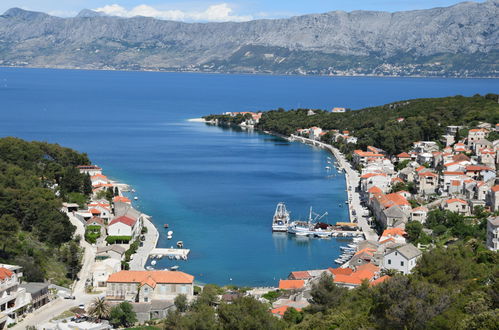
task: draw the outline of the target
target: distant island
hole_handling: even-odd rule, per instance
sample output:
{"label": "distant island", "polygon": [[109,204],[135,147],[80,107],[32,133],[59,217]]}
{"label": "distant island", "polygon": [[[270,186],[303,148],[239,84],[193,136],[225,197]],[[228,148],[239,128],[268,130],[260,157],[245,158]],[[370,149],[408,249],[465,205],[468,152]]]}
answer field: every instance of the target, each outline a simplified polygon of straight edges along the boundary
{"label": "distant island", "polygon": [[107,16],[86,9],[74,18],[62,18],[15,8],[9,10],[0,16],[0,66],[79,69],[118,70],[144,70],[190,72],[288,74],[309,75],[362,76],[499,77],[499,37],[497,20],[499,9],[497,0],[491,0],[484,2],[464,2],[450,7],[392,13],[367,11],[342,12],[338,11],[280,19],[217,23],[185,23],[142,17],[124,18]]}

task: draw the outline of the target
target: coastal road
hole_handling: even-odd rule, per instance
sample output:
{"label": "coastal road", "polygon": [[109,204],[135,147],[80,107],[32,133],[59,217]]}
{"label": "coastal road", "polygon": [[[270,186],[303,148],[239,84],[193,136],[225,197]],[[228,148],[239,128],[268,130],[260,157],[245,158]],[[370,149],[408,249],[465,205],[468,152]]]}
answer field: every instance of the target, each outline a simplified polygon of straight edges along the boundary
{"label": "coastal road", "polygon": [[[366,239],[376,241],[378,240],[378,236],[374,230],[370,226],[367,221],[363,216],[365,209],[362,207],[359,193],[354,190],[359,186],[360,176],[358,172],[352,168],[350,164],[339,150],[328,144],[310,139],[294,135],[291,135],[291,140],[296,140],[305,143],[321,147],[330,151],[335,157],[340,165],[345,171],[345,177],[347,186],[347,190],[349,202],[349,214],[351,222],[355,216],[358,220],[358,224],[361,228]],[[354,210],[356,215],[352,215]]]}
{"label": "coastal road", "polygon": [[156,247],[159,237],[159,233],[158,231],[150,219],[146,216],[144,220],[144,227],[148,229],[146,234],[144,234],[145,238],[143,242],[143,246],[139,247],[136,254],[133,255],[131,261],[129,262],[130,270],[144,270],[144,267],[150,253]]}
{"label": "coastal road", "polygon": [[85,229],[83,223],[70,213],[68,215],[71,222],[76,228],[75,235],[80,235],[81,238],[80,243],[81,247],[84,248],[84,253],[82,263],[82,267],[78,275],[79,280],[74,283],[72,293],[75,298],[74,300],[59,298],[53,300],[41,308],[30,314],[22,321],[12,328],[15,329],[24,329],[28,326],[34,326],[40,329],[47,329],[55,327],[55,323],[51,323],[50,320],[71,308],[83,304],[87,306],[98,296],[94,294],[87,294],[85,291],[85,285],[87,278],[91,278],[91,270],[94,263],[96,248],[84,240],[84,235]]}

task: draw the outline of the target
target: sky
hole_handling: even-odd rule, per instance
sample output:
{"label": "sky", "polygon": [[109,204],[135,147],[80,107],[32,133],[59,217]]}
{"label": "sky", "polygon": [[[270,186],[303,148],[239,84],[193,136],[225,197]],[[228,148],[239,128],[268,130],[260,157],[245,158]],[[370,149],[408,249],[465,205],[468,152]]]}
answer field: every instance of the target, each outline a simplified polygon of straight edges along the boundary
{"label": "sky", "polygon": [[0,14],[12,7],[17,7],[29,10],[42,11],[56,16],[67,17],[75,16],[81,9],[91,9],[115,16],[130,17],[139,15],[164,19],[183,21],[243,21],[266,18],[280,18],[313,13],[320,13],[337,10],[349,11],[358,10],[369,10],[398,11],[448,6],[461,2],[454,0],[217,0],[69,0],[0,0]]}

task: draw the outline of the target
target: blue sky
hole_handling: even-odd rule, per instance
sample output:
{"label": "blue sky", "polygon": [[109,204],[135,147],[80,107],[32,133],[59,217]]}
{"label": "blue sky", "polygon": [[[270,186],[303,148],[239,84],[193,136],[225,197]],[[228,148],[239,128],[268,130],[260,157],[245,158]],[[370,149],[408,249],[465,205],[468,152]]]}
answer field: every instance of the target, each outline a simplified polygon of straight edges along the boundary
{"label": "blue sky", "polygon": [[242,21],[261,18],[277,18],[312,13],[318,13],[336,10],[350,11],[355,10],[375,10],[394,11],[420,9],[453,5],[461,1],[449,0],[218,0],[92,0],[0,0],[0,13],[12,7],[18,7],[31,10],[43,11],[60,16],[74,16],[83,8],[97,9],[108,14],[127,17],[138,15],[169,19],[188,21]]}

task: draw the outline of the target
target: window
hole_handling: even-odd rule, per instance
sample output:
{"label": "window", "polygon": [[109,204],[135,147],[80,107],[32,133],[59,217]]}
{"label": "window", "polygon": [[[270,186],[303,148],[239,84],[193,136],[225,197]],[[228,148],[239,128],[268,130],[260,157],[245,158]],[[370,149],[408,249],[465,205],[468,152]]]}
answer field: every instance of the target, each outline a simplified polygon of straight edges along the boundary
{"label": "window", "polygon": [[401,266],[404,266],[404,261],[401,261]]}
{"label": "window", "polygon": [[145,297],[144,300],[144,302],[148,302],[148,297]]}
{"label": "window", "polygon": [[388,259],[388,264],[391,265],[391,259]]}

